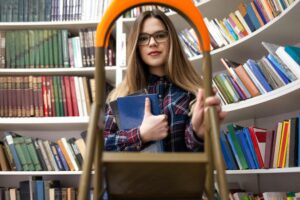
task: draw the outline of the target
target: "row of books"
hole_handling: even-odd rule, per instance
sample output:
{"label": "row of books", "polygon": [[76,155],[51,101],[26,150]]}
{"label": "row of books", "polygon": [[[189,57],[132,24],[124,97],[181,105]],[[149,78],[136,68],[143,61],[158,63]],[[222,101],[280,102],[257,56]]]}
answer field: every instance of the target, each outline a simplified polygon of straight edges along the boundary
{"label": "row of books", "polygon": [[[204,21],[208,29],[210,34],[211,44],[211,49],[214,49],[222,47],[232,43],[250,34],[272,20],[277,16],[284,10],[294,2],[292,1],[268,0],[254,0],[247,4],[241,3],[236,11],[230,13],[229,16],[219,20],[215,18],[211,20],[204,18]],[[193,57],[201,54],[198,44],[197,37],[192,28],[186,28],[179,32],[179,37],[184,50],[188,57]]]}
{"label": "row of books", "polygon": [[[86,146],[83,137],[77,139],[73,137],[68,139],[64,137],[59,139],[55,142],[38,138],[34,138],[27,136],[23,136],[13,132],[5,131],[0,146],[0,151],[1,155],[0,158],[1,170],[4,171],[77,171],[81,170],[82,165],[84,158]],[[86,137],[86,132],[82,132],[82,136]]]}
{"label": "row of books", "polygon": [[[7,200],[24,200],[31,199],[36,200],[34,199],[43,200],[74,200],[78,199],[78,189],[73,187],[67,187],[59,180],[44,180],[43,177],[35,176],[28,179],[30,180],[23,180],[19,182],[19,187],[0,188],[0,199]],[[88,200],[93,199],[93,189],[91,188],[89,192]],[[102,199],[107,199],[106,197]]]}
{"label": "row of books", "polygon": [[[150,10],[158,9],[164,12],[165,13],[175,12],[170,9],[170,8],[162,6],[154,5],[144,5],[146,6],[141,6],[133,8],[125,13],[123,15],[124,18],[131,18],[138,17],[140,14],[141,13],[145,11],[152,11]],[[192,1],[196,4],[200,3],[201,0],[194,0]]]}
{"label": "row of books", "polygon": [[61,76],[12,76],[0,77],[0,117],[43,117],[66,116],[88,116],[90,109],[91,102],[93,101],[95,88],[94,79],[88,79],[87,77]]}
{"label": "row of books", "polygon": [[256,61],[252,59],[248,59],[244,64],[239,63],[223,58],[221,60],[227,71],[218,74],[213,77],[213,82],[218,91],[218,92],[223,104],[228,104],[233,103],[267,93],[290,83],[300,78],[300,47],[288,45],[284,46],[281,46],[265,42],[262,42],[263,45],[269,52],[267,56],[263,56],[260,60]]}
{"label": "row of books", "polygon": [[221,131],[220,137],[221,147],[226,165],[228,170],[249,169],[274,168],[296,167],[300,167],[300,143],[299,120],[300,116],[299,116],[277,123],[276,131],[267,131],[266,129],[254,127],[244,127],[234,124],[228,124],[227,127],[228,131]]}
{"label": "row of books", "polygon": [[[73,68],[84,67],[93,67],[95,64],[95,29],[81,29],[78,36],[69,37],[70,33],[66,30],[35,30],[13,31],[0,31],[0,38],[1,42],[0,47],[0,68],[56,68],[69,67]],[[111,37],[110,44],[105,55],[107,58],[106,65],[115,65],[115,41]]]}
{"label": "row of books", "polygon": [[210,33],[211,37],[211,43],[214,48],[218,48],[227,45],[247,36],[272,20],[282,12],[289,6],[293,3],[293,0],[289,1],[273,0],[268,1],[266,0],[251,0],[249,4],[240,3],[237,10],[229,14],[229,16],[219,20],[217,19],[208,20],[207,18],[204,18],[204,21]]}
{"label": "row of books", "polygon": [[0,6],[1,13],[0,16],[0,22],[22,22],[45,21],[65,21],[88,20],[100,20],[101,17],[109,4],[111,0],[100,1],[92,0],[88,0],[84,1],[80,0],[67,0],[69,1],[61,0],[30,0],[26,1],[22,0],[16,0],[12,1],[3,1]]}
{"label": "row of books", "polygon": [[[233,190],[229,192],[229,200],[261,200],[259,199],[268,200],[276,200],[283,199],[298,200],[300,197],[300,192],[269,192],[271,191],[259,193],[248,192],[244,190],[240,189],[238,190]],[[216,199],[220,200],[219,199],[218,196]]]}

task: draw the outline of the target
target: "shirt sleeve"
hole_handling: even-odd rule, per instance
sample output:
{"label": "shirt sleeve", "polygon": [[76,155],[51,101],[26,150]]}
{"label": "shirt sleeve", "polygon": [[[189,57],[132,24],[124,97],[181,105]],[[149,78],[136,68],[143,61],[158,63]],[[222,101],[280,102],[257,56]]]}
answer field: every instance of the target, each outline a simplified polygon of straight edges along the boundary
{"label": "shirt sleeve", "polygon": [[140,151],[141,147],[142,147],[142,143],[140,135],[139,127],[128,130],[119,130],[119,129],[115,120],[115,117],[110,106],[106,104],[105,111],[105,115],[104,136],[104,142],[105,150],[108,151]]}
{"label": "shirt sleeve", "polygon": [[193,131],[192,124],[190,120],[191,119],[189,119],[185,129],[185,140],[187,148],[191,150],[192,151],[204,151],[204,140],[197,137],[195,132]]}

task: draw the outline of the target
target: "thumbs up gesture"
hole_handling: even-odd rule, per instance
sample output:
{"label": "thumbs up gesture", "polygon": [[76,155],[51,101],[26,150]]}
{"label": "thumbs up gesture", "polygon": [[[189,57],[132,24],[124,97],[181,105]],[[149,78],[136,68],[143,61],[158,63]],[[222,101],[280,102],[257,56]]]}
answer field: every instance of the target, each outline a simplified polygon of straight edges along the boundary
{"label": "thumbs up gesture", "polygon": [[144,143],[151,141],[156,141],[161,140],[167,137],[169,127],[168,126],[167,116],[165,114],[157,115],[152,115],[151,110],[151,103],[149,98],[145,98],[145,108],[144,115],[142,123],[140,127],[140,132],[141,138]]}

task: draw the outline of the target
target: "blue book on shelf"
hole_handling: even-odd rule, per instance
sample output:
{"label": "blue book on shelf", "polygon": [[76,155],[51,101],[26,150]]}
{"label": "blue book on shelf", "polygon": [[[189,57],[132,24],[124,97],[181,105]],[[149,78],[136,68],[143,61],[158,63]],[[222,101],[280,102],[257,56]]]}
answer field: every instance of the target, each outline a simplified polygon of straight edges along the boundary
{"label": "blue book on shelf", "polygon": [[55,145],[58,155],[62,163],[64,170],[65,171],[69,171],[69,168],[64,156],[62,152],[60,147],[58,146],[60,145]]}
{"label": "blue book on shelf", "polygon": [[250,59],[249,60],[248,58],[247,63],[250,69],[254,74],[259,81],[265,89],[265,90],[269,92],[273,90],[269,83],[267,81],[265,77],[258,67],[256,62],[254,60]]}
{"label": "blue book on shelf", "polygon": [[36,188],[35,187],[36,191],[35,189],[36,195],[36,200],[43,200],[45,199],[44,188],[44,181],[42,180],[36,180],[35,184]]}
{"label": "blue book on shelf", "polygon": [[[145,105],[145,101],[146,97],[149,97],[151,104],[151,111],[153,115],[157,115],[161,114],[159,99],[157,94],[139,94],[139,95],[120,97],[118,98],[116,102],[117,106],[117,111],[119,118],[119,122],[118,126],[120,130],[128,130],[134,128],[136,128],[140,126],[143,120],[144,114]],[[154,142],[150,145],[145,148],[144,151],[157,152],[163,151],[163,146],[162,141],[157,141],[159,142]]]}
{"label": "blue book on shelf", "polygon": [[264,12],[263,14],[264,11],[262,7],[260,6],[260,2],[257,1],[259,0],[253,0],[255,6],[264,24],[265,24],[269,21],[265,18]]}
{"label": "blue book on shelf", "polygon": [[259,166],[258,159],[256,153],[254,149],[254,147],[251,137],[249,130],[246,126],[244,129],[243,127],[243,131],[244,137],[245,137],[251,153],[253,159],[255,164],[255,168],[257,169],[261,168]]}
{"label": "blue book on shelf", "polygon": [[8,132],[4,132],[4,142],[8,145],[10,153],[12,154],[14,162],[15,162],[16,167],[17,171],[23,171],[23,166],[22,168],[21,162],[17,153],[13,140],[13,136],[12,134],[14,133]]}
{"label": "blue book on shelf", "polygon": [[230,135],[229,134],[225,135],[227,136],[227,139],[232,151],[236,161],[238,168],[239,169],[244,169],[239,158],[237,151],[235,147],[232,139]]}
{"label": "blue book on shelf", "polygon": [[281,77],[285,84],[287,84],[291,82],[289,78],[283,73],[282,72],[276,65],[274,65],[268,57],[269,56],[266,57],[267,59],[271,64],[271,65],[280,77]]}
{"label": "blue book on shelf", "polygon": [[235,41],[239,39],[237,34],[236,34],[234,30],[228,21],[229,20],[225,18],[224,21],[223,19],[224,24],[228,30],[230,34],[231,34]]}
{"label": "blue book on shelf", "polygon": [[251,5],[251,3],[250,3],[246,6],[246,10],[253,25],[254,25],[255,29],[256,30],[260,28],[260,24]]}
{"label": "blue book on shelf", "polygon": [[292,59],[296,61],[299,66],[300,64],[300,47],[292,46],[291,46],[288,45],[284,47],[284,49],[292,58]]}
{"label": "blue book on shelf", "polygon": [[245,138],[242,130],[237,130],[236,133],[237,138],[240,145],[243,153],[250,169],[255,169],[256,167],[253,159],[249,148],[247,143],[246,138]]}
{"label": "blue book on shelf", "polygon": [[235,170],[239,169],[235,161],[234,156],[232,152],[228,142],[226,138],[225,132],[221,130],[220,137],[221,148],[224,156],[224,160],[228,170]]}
{"label": "blue book on shelf", "polygon": [[268,54],[267,57],[267,58],[270,62],[271,64],[276,66],[284,75],[285,73],[285,75],[291,82],[296,78],[291,77],[291,76],[286,70],[278,61],[276,57],[272,54]]}
{"label": "blue book on shelf", "polygon": [[252,22],[248,13],[246,13],[243,17],[251,31],[254,32],[256,29]]}

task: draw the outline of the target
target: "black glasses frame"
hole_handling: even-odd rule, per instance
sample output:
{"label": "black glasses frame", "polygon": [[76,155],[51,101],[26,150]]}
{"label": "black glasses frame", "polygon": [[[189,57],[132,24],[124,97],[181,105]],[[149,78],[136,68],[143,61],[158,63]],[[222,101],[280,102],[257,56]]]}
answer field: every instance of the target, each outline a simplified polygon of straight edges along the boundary
{"label": "black glasses frame", "polygon": [[[153,38],[154,39],[156,43],[162,43],[166,42],[169,38],[169,36],[168,31],[164,30],[165,31],[158,31],[152,34],[145,33],[141,33],[138,38],[137,44],[140,46],[144,46],[149,45],[151,38],[152,36]],[[140,37],[142,36],[147,36],[148,38],[146,42],[146,40],[144,41],[140,41]],[[166,35],[166,37],[162,39],[164,40],[159,39],[158,35],[162,34],[162,33]]]}

